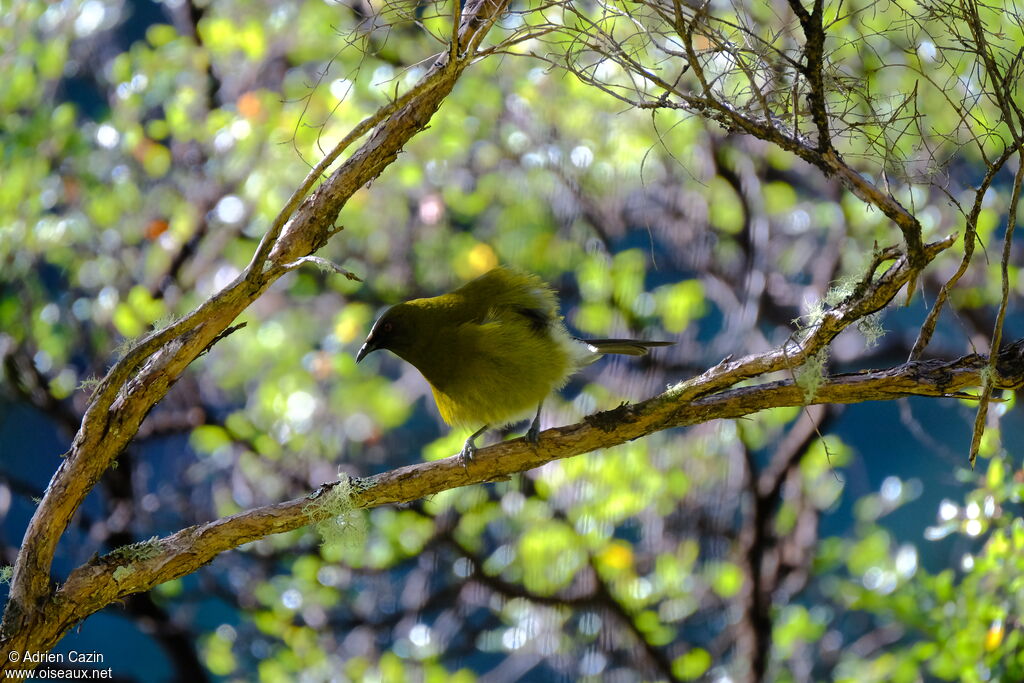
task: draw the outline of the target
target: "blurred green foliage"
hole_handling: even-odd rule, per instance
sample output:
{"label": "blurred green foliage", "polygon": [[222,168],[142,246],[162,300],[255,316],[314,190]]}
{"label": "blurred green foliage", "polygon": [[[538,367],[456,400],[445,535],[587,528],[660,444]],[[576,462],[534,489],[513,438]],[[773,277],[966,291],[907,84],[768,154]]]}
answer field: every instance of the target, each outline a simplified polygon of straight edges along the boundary
{"label": "blurred green foliage", "polygon": [[[990,428],[976,474],[942,463],[960,476],[957,499],[935,504],[937,517],[894,532],[889,516],[922,495],[920,478],[885,477],[880,487],[851,483],[863,467],[883,473],[893,452],[911,449],[923,471],[943,455],[932,445],[907,439],[858,453],[836,435],[810,433],[784,453],[804,413],[787,409],[668,433],[546,466],[508,482],[444,492],[414,505],[364,512],[365,540],[322,544],[313,529],[262,539],[203,571],[203,583],[165,583],[152,598],[171,614],[192,612],[197,591],[224,600],[220,624],[195,635],[201,664],[222,680],[470,681],[489,671],[499,680],[740,680],[749,673],[748,639],[763,639],[771,681],[1024,680],[1024,471],[1011,440]],[[900,241],[887,219],[789,155],[683,115],[636,111],[539,60],[505,54],[473,65],[426,129],[379,179],[353,196],[338,220],[345,230],[320,252],[364,278],[360,284],[310,269],[286,276],[240,319],[248,324],[198,360],[145,426],[133,459],[131,531],[139,538],[301,494],[323,481],[451,455],[466,436],[442,429],[421,377],[383,353],[356,367],[353,354],[383,305],[446,290],[503,262],[536,272],[560,289],[566,321],[582,335],[669,338],[678,343],[642,362],[605,361],[547,403],[545,427],[646,397],[721,360],[781,344],[833,281],[858,276],[877,244]],[[31,403],[62,425],[80,415],[89,394],[83,380],[102,376],[124,343],[190,310],[233,279],[310,165],[355,124],[421,76],[447,29],[448,6],[215,0],[194,7],[195,29],[175,3],[164,3],[168,19],[127,40],[118,32],[133,8],[116,0],[62,3],[28,0],[5,6],[0,21],[0,159],[0,334],[5,400]],[[918,82],[904,63],[934,62],[944,77],[968,77],[977,65],[952,51],[931,55],[942,26],[893,5],[830,3],[830,58],[856,86],[833,93],[866,119],[841,145],[875,177],[902,165],[889,188],[936,235],[963,227],[949,200],[978,183],[980,152],[957,142],[976,134],[990,152],[1009,138],[992,104],[980,98],[968,122],[953,115],[938,80],[918,92],[917,136],[881,125]],[[990,313],[1000,291],[996,259],[976,266],[951,297],[970,320]],[[884,350],[864,361],[864,337],[853,330],[836,343],[832,362],[889,364],[911,342],[904,319]],[[999,243],[1009,189],[997,183],[979,220],[979,239]],[[30,454],[4,447],[2,490],[10,493]],[[940,329],[938,347],[951,357],[968,349],[962,329]],[[746,10],[773,36],[780,14],[755,1]],[[1019,26],[992,35],[992,40],[1019,45]],[[956,268],[956,255],[934,265],[939,278]],[[851,522],[821,529],[847,506]]]}

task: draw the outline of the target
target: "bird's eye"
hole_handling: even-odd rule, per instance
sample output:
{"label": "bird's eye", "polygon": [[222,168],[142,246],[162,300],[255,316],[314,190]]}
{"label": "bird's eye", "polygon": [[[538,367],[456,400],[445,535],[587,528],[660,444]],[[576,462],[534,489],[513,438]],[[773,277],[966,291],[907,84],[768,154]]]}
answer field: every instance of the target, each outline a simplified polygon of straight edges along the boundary
{"label": "bird's eye", "polygon": [[382,331],[386,333],[390,333],[391,332],[393,328],[393,324],[389,321],[386,322],[382,324]]}

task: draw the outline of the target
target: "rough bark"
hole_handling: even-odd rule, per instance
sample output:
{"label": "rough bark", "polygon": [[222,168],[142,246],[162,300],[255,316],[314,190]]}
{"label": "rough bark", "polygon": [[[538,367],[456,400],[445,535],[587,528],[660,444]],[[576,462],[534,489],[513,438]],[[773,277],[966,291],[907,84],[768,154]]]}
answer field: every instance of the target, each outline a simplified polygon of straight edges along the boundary
{"label": "rough bark", "polygon": [[[141,340],[113,366],[97,387],[70,449],[50,483],[28,527],[14,568],[9,599],[0,628],[0,669],[8,664],[7,652],[48,650],[84,611],[67,603],[68,593],[54,589],[49,571],[57,544],[84,499],[136,433],[147,413],[160,401],[189,364],[225,334],[239,314],[281,276],[304,261],[338,231],[333,227],[340,211],[352,194],[378,176],[397,156],[405,144],[424,127],[475,56],[481,41],[507,5],[507,0],[474,0],[464,6],[456,47],[441,53],[429,70],[410,91],[357,126],[310,175],[261,242],[249,266],[235,280],[188,315]],[[368,132],[369,138],[307,198],[306,193],[347,146]],[[89,591],[90,605],[105,592]]]}
{"label": "rough bark", "polygon": [[[41,648],[51,647],[67,628],[110,603],[190,573],[215,559],[220,553],[269,535],[289,531],[326,519],[341,510],[406,503],[453,488],[503,479],[560,459],[614,446],[666,429],[697,424],[716,419],[737,418],[771,408],[895,399],[908,396],[963,397],[965,390],[979,386],[989,358],[976,353],[951,361],[913,361],[888,369],[833,376],[824,381],[808,404],[803,390],[790,379],[728,390],[691,401],[681,401],[677,387],[646,401],[589,416],[581,423],[542,431],[539,447],[534,448],[522,438],[481,448],[467,468],[458,457],[408,466],[370,477],[326,484],[307,496],[251,510],[180,531],[167,537],[123,549],[95,559],[74,570],[50,601],[45,640],[38,643]],[[1009,390],[1024,385],[1024,339],[1004,348],[998,361],[999,372],[995,385]],[[332,494],[346,499],[319,505],[320,500]]]}
{"label": "rough bark", "polygon": [[[561,459],[613,446],[665,429],[748,415],[769,408],[827,403],[851,403],[911,396],[964,396],[963,390],[980,385],[989,359],[977,354],[950,361],[914,361],[889,369],[824,378],[811,397],[792,378],[729,389],[738,382],[780,371],[793,371],[848,326],[889,303],[916,272],[905,253],[885,251],[849,299],[826,312],[798,341],[791,341],[779,349],[733,361],[724,361],[695,379],[680,383],[653,399],[590,416],[581,423],[544,431],[537,449],[520,439],[481,449],[467,468],[457,457],[405,467],[364,479],[326,484],[309,496],[241,513],[97,557],[73,571],[59,588],[42,592],[33,610],[14,612],[0,652],[0,668],[6,664],[9,651],[39,651],[51,648],[72,625],[114,601],[195,571],[225,551],[263,537],[322,521],[341,510],[407,502],[459,486],[497,480]],[[1008,388],[1024,384],[1024,341],[1008,347],[999,360],[994,386]],[[923,247],[928,261],[954,243],[954,237]],[[873,270],[889,257],[896,260],[877,278]],[[10,602],[16,610],[26,603]]]}

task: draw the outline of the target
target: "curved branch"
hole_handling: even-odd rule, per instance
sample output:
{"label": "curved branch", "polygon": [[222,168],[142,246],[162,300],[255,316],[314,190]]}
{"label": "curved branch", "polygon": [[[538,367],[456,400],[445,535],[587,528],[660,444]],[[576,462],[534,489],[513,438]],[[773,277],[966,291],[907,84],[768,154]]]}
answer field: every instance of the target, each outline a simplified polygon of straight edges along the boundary
{"label": "curved branch", "polygon": [[[295,210],[298,200],[330,162],[319,165],[289,202],[258,247],[250,265],[234,281],[183,318],[143,338],[111,368],[93,396],[71,448],[55,474],[28,527],[14,570],[9,599],[0,628],[0,640],[5,650],[40,650],[35,634],[63,632],[68,624],[53,624],[50,568],[58,541],[88,493],[137,432],[145,416],[167,392],[188,365],[215,342],[242,311],[258,297],[297,260],[313,254],[337,231],[333,226],[338,214],[353,193],[377,177],[415,134],[421,131],[476,55],[471,48],[457,61],[450,61],[445,51],[409,93],[360,124],[328,157],[331,161],[351,142],[375,125],[374,133]],[[466,5],[458,43],[475,49],[508,4],[506,0],[474,0]]]}
{"label": "curved branch", "polygon": [[[918,269],[907,255],[891,247],[878,253],[872,266],[850,296],[835,307],[823,313],[821,319],[814,324],[800,343],[789,342],[774,350],[736,360],[727,359],[698,377],[680,384],[675,390],[681,400],[695,398],[733,385],[741,381],[773,372],[795,369],[828,344],[848,326],[864,317],[880,310],[890,302],[904,286],[917,275]],[[954,243],[956,236],[952,235],[941,241],[925,245],[921,251],[926,264]],[[895,259],[896,261],[875,281],[874,272],[883,261]]]}
{"label": "curved branch", "polygon": [[[2,632],[4,650],[50,647],[71,624],[113,600],[197,569],[228,547],[315,521],[315,516],[296,508],[295,502],[233,517],[232,533],[211,544],[195,534],[209,526],[187,529],[167,539],[174,549],[170,554],[161,549],[145,563],[146,571],[119,572],[119,581],[113,579],[114,568],[100,567],[97,581],[87,581],[88,592],[75,592],[76,581],[92,564],[74,571],[65,586],[54,593],[48,591],[49,565],[54,547],[65,526],[83,497],[138,427],[148,410],[167,390],[187,364],[210,345],[234,319],[236,306],[244,307],[264,286],[250,283],[244,274],[191,315],[208,309],[216,322],[203,321],[193,333],[164,346],[120,393],[108,412],[93,420],[106,420],[107,430],[91,450],[80,445],[97,409],[91,407],[70,454],[57,471],[31,523],[18,561]],[[696,378],[680,383],[662,395],[635,407],[624,407],[591,418],[583,432],[558,430],[565,437],[553,448],[514,454],[490,473],[479,461],[454,476],[450,468],[460,469],[461,460],[445,467],[406,468],[374,480],[355,496],[355,504],[362,507],[414,499],[445,489],[488,480],[535,467],[556,458],[567,457],[639,437],[668,427],[754,412],[770,406],[752,407],[747,412],[714,414],[705,411],[688,418],[679,415],[700,405],[699,396],[722,397],[717,393],[740,382],[784,370],[791,372],[828,344],[846,327],[886,306],[919,271],[907,255],[892,247],[876,254],[875,260],[849,298],[822,314],[798,342],[791,341],[774,350],[733,361],[729,358]],[[290,247],[277,246],[274,253],[281,253],[266,280],[295,260],[295,245],[312,246],[316,231],[297,232],[292,221]],[[321,209],[315,198],[339,192],[332,181],[362,153],[373,155],[375,136],[306,201],[312,215]],[[807,403],[799,386],[779,384],[753,388],[786,388],[784,405],[802,405]],[[955,235],[922,248],[926,263],[953,244]],[[874,274],[883,262],[894,261],[879,277]],[[381,481],[391,482],[382,489],[393,493],[381,495]],[[827,394],[822,386],[814,402]],[[744,389],[728,394],[742,397]],[[408,488],[402,477],[412,477]],[[208,329],[209,338],[197,334]],[[54,611],[67,617],[54,619]],[[56,510],[63,516],[46,516]]]}
{"label": "curved branch", "polygon": [[[588,416],[583,422],[544,431],[537,449],[521,438],[481,448],[467,467],[458,456],[404,467],[366,478],[345,481],[350,493],[348,503],[353,509],[411,502],[453,488],[498,480],[562,459],[617,445],[669,428],[689,426],[713,420],[738,418],[771,408],[806,406],[804,391],[790,379],[734,389],[690,401],[681,400],[673,390],[643,402]],[[315,504],[320,497],[331,494],[342,482],[333,482],[307,496],[259,508],[181,530],[173,535],[98,557],[73,571],[45,608],[50,615],[40,648],[50,648],[69,627],[110,603],[190,573],[214,560],[218,554],[269,535],[291,531],[331,517],[330,507]],[[949,361],[913,361],[888,369],[832,376],[823,383],[810,403],[817,404],[891,400],[907,396],[965,397],[963,390],[981,385],[988,358],[980,353]],[[995,387],[1014,388],[1024,385],[1024,339],[1004,348],[998,359]],[[0,653],[0,668],[5,661],[9,644]],[[141,559],[129,559],[133,553]]]}

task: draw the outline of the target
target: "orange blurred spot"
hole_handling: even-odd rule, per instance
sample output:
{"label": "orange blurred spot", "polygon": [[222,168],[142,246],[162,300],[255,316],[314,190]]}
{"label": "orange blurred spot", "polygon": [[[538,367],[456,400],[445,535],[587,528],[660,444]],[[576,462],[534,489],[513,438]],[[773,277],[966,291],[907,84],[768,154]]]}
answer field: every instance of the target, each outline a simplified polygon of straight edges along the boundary
{"label": "orange blurred spot", "polygon": [[61,177],[64,189],[65,201],[69,204],[73,204],[77,202],[80,196],[80,184],[77,178],[71,176],[63,175]]}
{"label": "orange blurred spot", "polygon": [[132,148],[132,154],[133,158],[140,163],[144,162],[150,150],[154,147],[155,143],[147,138],[143,138]]}
{"label": "orange blurred spot", "polygon": [[153,219],[148,222],[144,232],[146,239],[151,240],[155,240],[168,230],[169,224],[165,219]]}
{"label": "orange blurred spot", "polygon": [[330,354],[324,351],[319,351],[313,358],[311,369],[311,374],[318,380],[325,380],[331,374],[333,367],[332,359]]}
{"label": "orange blurred spot", "polygon": [[161,146],[160,144],[147,137],[142,137],[134,147],[132,147],[131,156],[140,164],[144,164],[147,157],[153,153],[155,147]]}
{"label": "orange blurred spot", "polygon": [[237,104],[238,110],[241,115],[248,119],[254,119],[260,116],[262,112],[262,107],[260,99],[251,91],[243,93],[238,99]]}
{"label": "orange blurred spot", "polygon": [[698,52],[705,51],[712,47],[711,41],[705,36],[697,34],[692,36],[692,42],[694,50]]}

